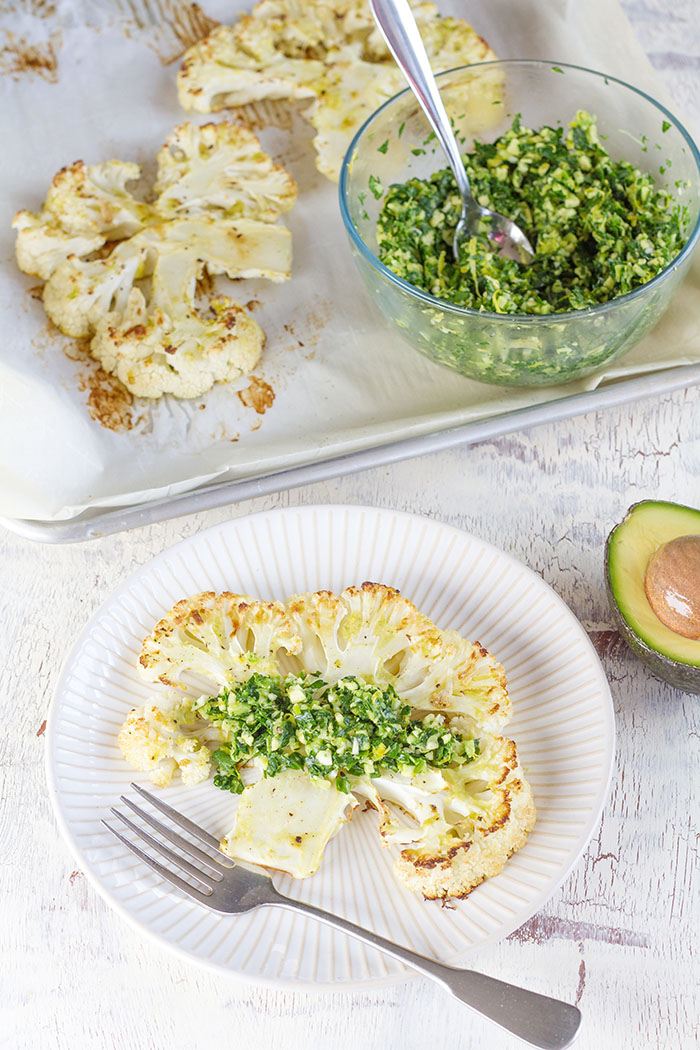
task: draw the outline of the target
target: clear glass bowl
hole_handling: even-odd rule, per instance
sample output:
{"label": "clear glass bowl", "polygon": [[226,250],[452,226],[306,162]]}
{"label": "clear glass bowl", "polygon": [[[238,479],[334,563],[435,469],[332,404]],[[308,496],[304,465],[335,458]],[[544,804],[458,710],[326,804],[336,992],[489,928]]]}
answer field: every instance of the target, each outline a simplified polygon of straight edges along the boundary
{"label": "clear glass bowl", "polygon": [[585,376],[628,351],[657,323],[687,271],[693,249],[700,236],[700,155],[690,135],[670,112],[647,95],[617,79],[579,67],[528,60],[512,60],[462,67],[437,76],[447,111],[467,151],[473,140],[491,141],[505,132],[518,112],[528,127],[567,125],[580,108],[597,116],[599,131],[613,159],[625,159],[654,176],[684,210],[686,241],[684,248],[666,269],[644,285],[607,303],[576,311],[547,315],[499,314],[454,306],[408,284],[383,265],[377,257],[376,223],[382,202],[372,191],[407,179],[427,176],[447,164],[412,93],[408,89],[388,101],[359,129],[344,160],[340,181],[340,207],[355,259],[367,289],[384,316],[414,349],[469,378],[504,385],[552,385]]}

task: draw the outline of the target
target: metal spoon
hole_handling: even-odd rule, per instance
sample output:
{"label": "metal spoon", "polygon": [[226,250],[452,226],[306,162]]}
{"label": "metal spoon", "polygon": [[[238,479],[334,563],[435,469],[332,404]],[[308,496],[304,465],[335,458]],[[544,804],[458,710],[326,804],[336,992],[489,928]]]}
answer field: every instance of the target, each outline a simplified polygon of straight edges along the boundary
{"label": "metal spoon", "polygon": [[459,148],[435,81],[425,49],[408,0],[369,0],[370,9],[392,55],[404,74],[446,155],[455,177],[462,201],[462,213],[454,233],[453,252],[456,260],[459,256],[459,246],[462,241],[480,233],[485,234],[496,246],[499,253],[523,263],[532,262],[534,250],[525,234],[512,220],[490,209],[479,205],[472,193]]}

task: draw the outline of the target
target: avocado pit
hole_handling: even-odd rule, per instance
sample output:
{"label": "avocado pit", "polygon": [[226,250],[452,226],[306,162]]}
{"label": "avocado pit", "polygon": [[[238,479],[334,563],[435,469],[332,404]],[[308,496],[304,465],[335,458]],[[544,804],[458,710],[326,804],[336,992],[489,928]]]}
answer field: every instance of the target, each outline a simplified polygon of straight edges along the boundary
{"label": "avocado pit", "polygon": [[685,638],[700,639],[700,535],[690,535],[676,538],[662,545],[650,558],[646,571],[644,585],[646,595],[653,612],[665,626]]}

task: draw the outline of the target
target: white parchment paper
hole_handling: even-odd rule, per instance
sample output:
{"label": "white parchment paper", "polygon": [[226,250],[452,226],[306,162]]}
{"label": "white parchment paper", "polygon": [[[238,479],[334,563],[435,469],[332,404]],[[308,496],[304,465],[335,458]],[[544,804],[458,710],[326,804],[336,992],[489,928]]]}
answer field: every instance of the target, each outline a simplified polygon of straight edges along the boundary
{"label": "white parchment paper", "polygon": [[[262,144],[290,169],[300,188],[299,201],[287,218],[295,243],[293,279],[283,286],[261,281],[236,282],[235,299],[256,302],[254,315],[267,333],[267,347],[255,374],[274,390],[274,403],[262,415],[237,397],[250,380],[219,386],[194,403],[168,398],[122,406],[130,429],[108,429],[93,418],[101,390],[110,389],[72,343],[49,326],[41,304],[30,292],[38,283],[15,268],[12,217],[19,208],[39,209],[54,172],[79,158],[90,164],[114,157],[150,165],[172,126],[187,118],[176,101],[177,53],[203,29],[204,17],[181,0],[107,0],[99,5],[70,0],[51,5],[38,0],[15,0],[0,12],[0,122],[2,127],[0,243],[0,516],[50,521],[71,518],[88,508],[124,506],[188,490],[210,480],[247,478],[418,435],[587,390],[612,379],[700,361],[700,258],[659,326],[618,363],[585,381],[539,390],[497,388],[469,381],[422,358],[390,331],[369,300],[356,274],[337,206],[337,188],[315,171],[310,128],[299,120],[260,132]],[[619,76],[673,108],[615,0],[505,0],[441,2],[440,11],[466,16],[502,58],[531,57],[585,65]],[[242,3],[203,0],[205,16],[229,22]]]}

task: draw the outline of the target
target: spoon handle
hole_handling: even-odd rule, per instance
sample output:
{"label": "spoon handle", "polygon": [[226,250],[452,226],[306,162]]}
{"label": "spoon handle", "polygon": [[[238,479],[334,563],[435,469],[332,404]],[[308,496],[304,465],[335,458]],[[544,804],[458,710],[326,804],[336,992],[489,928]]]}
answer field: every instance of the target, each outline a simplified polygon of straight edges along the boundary
{"label": "spoon handle", "polygon": [[427,54],[408,0],[369,0],[370,9],[391,53],[407,80],[447,156],[461,195],[465,202],[473,199],[469,181],[465,171],[460,151],[434,77]]}

